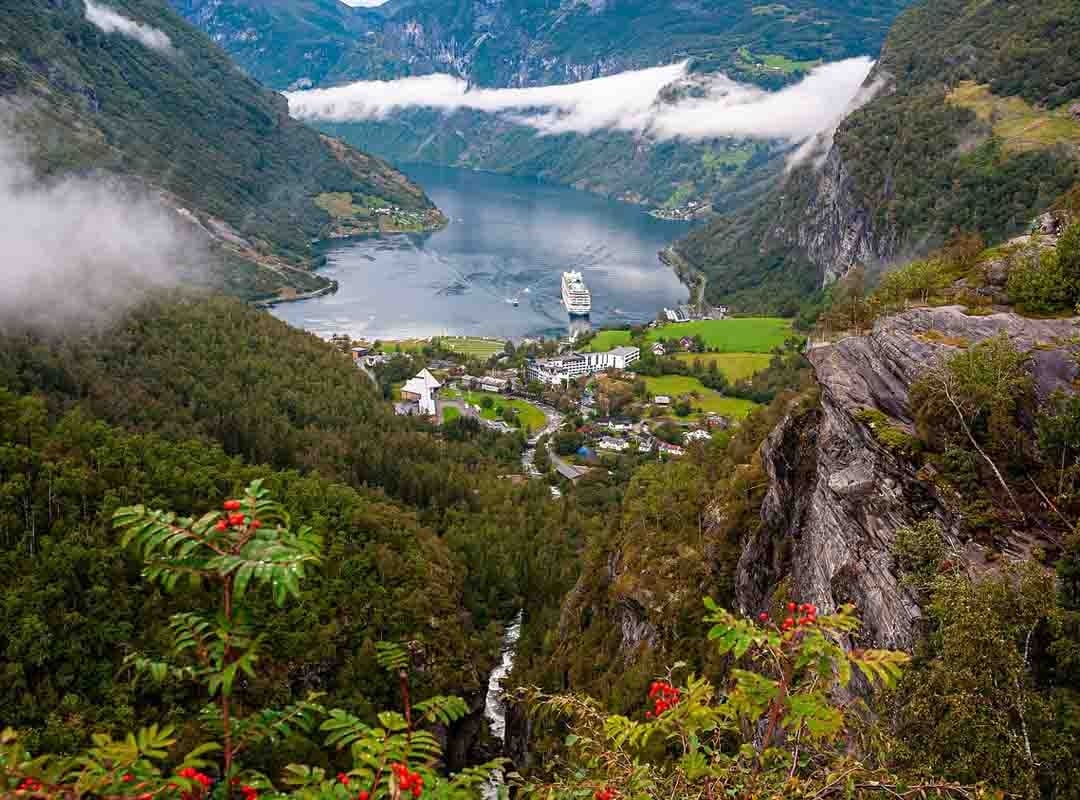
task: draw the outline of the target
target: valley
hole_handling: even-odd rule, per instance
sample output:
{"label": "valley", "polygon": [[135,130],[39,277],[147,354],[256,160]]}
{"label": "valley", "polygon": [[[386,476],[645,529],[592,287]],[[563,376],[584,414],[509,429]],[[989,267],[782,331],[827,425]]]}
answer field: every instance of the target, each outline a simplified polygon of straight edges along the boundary
{"label": "valley", "polygon": [[1078,800],[1080,777],[1080,0],[804,0],[751,4],[722,0],[397,0],[357,7],[332,0],[10,0],[0,5],[0,799],[31,800]]}

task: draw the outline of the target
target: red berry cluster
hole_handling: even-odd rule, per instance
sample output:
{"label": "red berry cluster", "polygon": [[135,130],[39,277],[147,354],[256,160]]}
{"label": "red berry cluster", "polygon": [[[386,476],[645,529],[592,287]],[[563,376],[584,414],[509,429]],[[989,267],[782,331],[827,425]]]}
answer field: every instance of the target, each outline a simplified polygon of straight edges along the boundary
{"label": "red berry cluster", "polygon": [[604,789],[598,790],[594,793],[594,800],[612,800],[615,798],[616,794],[615,790],[610,787],[605,787]]}
{"label": "red berry cluster", "polygon": [[186,767],[177,773],[179,777],[185,778],[194,781],[200,785],[202,789],[198,789],[194,792],[182,792],[181,795],[182,800],[197,800],[209,789],[212,784],[212,779],[204,773],[200,772],[193,767]]}
{"label": "red berry cluster", "polygon": [[422,795],[424,779],[417,773],[411,772],[405,764],[395,763],[391,766],[392,771],[397,778],[398,784],[402,792],[411,791],[413,797],[418,798]]}
{"label": "red berry cluster", "polygon": [[240,786],[240,791],[243,795],[245,800],[258,800],[258,792],[257,788],[247,784],[240,785],[240,781],[240,778],[233,778],[230,782],[232,786]]}
{"label": "red berry cluster", "polygon": [[[786,632],[798,627],[805,627],[816,622],[817,609],[815,605],[810,603],[797,604],[793,602],[789,602],[786,607],[788,614],[780,625],[781,630]],[[759,616],[759,620],[764,624],[768,623],[770,618],[768,613],[762,612]],[[798,613],[798,617],[793,616]]]}
{"label": "red berry cluster", "polygon": [[361,790],[357,796],[357,800],[370,800],[370,793],[366,790]]}
{"label": "red berry cluster", "polygon": [[42,788],[42,784],[37,778],[27,777],[19,784],[18,789],[20,791],[36,792]]}
{"label": "red berry cluster", "polygon": [[807,625],[813,625],[818,619],[818,607],[814,606],[811,602],[803,602],[797,605],[792,602],[788,602],[787,607],[787,614],[794,614],[798,611],[799,617],[796,621],[795,616],[788,615],[784,622],[780,627],[784,630],[790,630],[795,627],[803,627]]}
{"label": "red berry cluster", "polygon": [[261,527],[261,522],[256,519],[249,519],[240,511],[241,507],[241,501],[234,499],[230,499],[223,502],[223,508],[227,513],[224,519],[219,520],[215,525],[215,529],[219,532],[224,532],[231,528],[239,528],[247,525],[253,529],[257,529]]}
{"label": "red berry cluster", "polygon": [[654,702],[653,710],[646,712],[646,718],[658,717],[675,705],[681,700],[681,691],[666,681],[654,681],[650,687],[649,696]]}

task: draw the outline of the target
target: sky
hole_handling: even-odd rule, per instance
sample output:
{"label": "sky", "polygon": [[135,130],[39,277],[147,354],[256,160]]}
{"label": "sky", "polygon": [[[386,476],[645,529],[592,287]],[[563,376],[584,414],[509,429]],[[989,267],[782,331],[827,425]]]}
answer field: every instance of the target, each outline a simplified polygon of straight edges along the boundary
{"label": "sky", "polygon": [[[723,77],[689,75],[687,62],[631,71],[577,83],[529,88],[475,89],[454,75],[438,74],[387,81],[362,81],[342,86],[287,93],[292,115],[300,119],[342,122],[379,119],[413,107],[445,111],[471,110],[501,115],[544,134],[589,133],[604,129],[631,131],[657,139],[729,137],[775,139],[803,142],[835,126],[857,95],[873,64],[871,58],[861,57],[821,65],[796,84],[773,93]],[[661,102],[658,95],[667,87],[694,89],[675,102]]]}

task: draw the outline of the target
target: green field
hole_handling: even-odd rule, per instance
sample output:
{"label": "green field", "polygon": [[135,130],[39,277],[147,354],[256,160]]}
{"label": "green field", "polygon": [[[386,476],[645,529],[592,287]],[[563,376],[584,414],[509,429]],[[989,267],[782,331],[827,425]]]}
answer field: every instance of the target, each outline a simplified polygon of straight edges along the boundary
{"label": "green field", "polygon": [[716,363],[717,367],[727,378],[731,382],[749,378],[768,367],[772,357],[770,354],[758,353],[677,353],[674,358],[691,365],[699,359],[706,370],[711,362]]}
{"label": "green field", "polygon": [[447,406],[442,409],[442,417],[443,423],[448,423],[460,417],[461,413],[457,407],[451,406]]}
{"label": "green field", "polygon": [[758,406],[754,402],[738,398],[727,397],[704,387],[698,379],[686,376],[674,375],[657,377],[645,377],[646,386],[651,395],[667,395],[675,401],[682,396],[695,392],[700,396],[691,399],[691,404],[695,409],[700,408],[704,413],[712,412],[738,419],[744,418]]}
{"label": "green field", "polygon": [[[522,426],[534,431],[542,430],[546,423],[546,418],[540,410],[528,402],[517,399],[509,399],[496,394],[480,391],[471,391],[461,392],[450,388],[442,391],[443,396],[452,399],[462,399],[470,404],[480,408],[480,416],[485,419],[494,420],[501,418],[496,411],[497,407],[508,406],[516,410]],[[489,397],[495,402],[491,409],[484,409],[481,404],[484,397]]]}
{"label": "green field", "polygon": [[[503,352],[505,347],[505,340],[476,337],[439,337],[440,344],[447,350],[483,359]],[[382,341],[382,347],[385,352],[419,352],[431,343],[428,339],[403,339]]]}
{"label": "green field", "polygon": [[448,350],[484,359],[503,353],[506,344],[505,340],[474,337],[441,337],[440,342]]}
{"label": "green field", "polygon": [[602,352],[610,350],[616,347],[623,346],[631,344],[631,332],[628,330],[600,330],[595,336],[583,349],[583,351],[590,352]]}
{"label": "green field", "polygon": [[785,340],[792,335],[790,319],[765,318],[736,318],[721,320],[707,320],[668,324],[649,331],[645,339],[650,343],[662,339],[672,339],[700,335],[708,348],[724,353],[770,353],[775,347],[782,346]]}

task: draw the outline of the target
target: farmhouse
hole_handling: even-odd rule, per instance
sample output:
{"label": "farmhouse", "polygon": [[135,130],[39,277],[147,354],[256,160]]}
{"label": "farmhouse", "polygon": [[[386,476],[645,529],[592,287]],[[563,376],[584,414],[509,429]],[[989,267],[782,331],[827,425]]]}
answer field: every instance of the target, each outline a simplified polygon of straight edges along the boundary
{"label": "farmhouse", "polygon": [[666,351],[664,345],[659,342],[655,342],[652,346],[651,350],[654,356],[661,357],[665,355]]}

